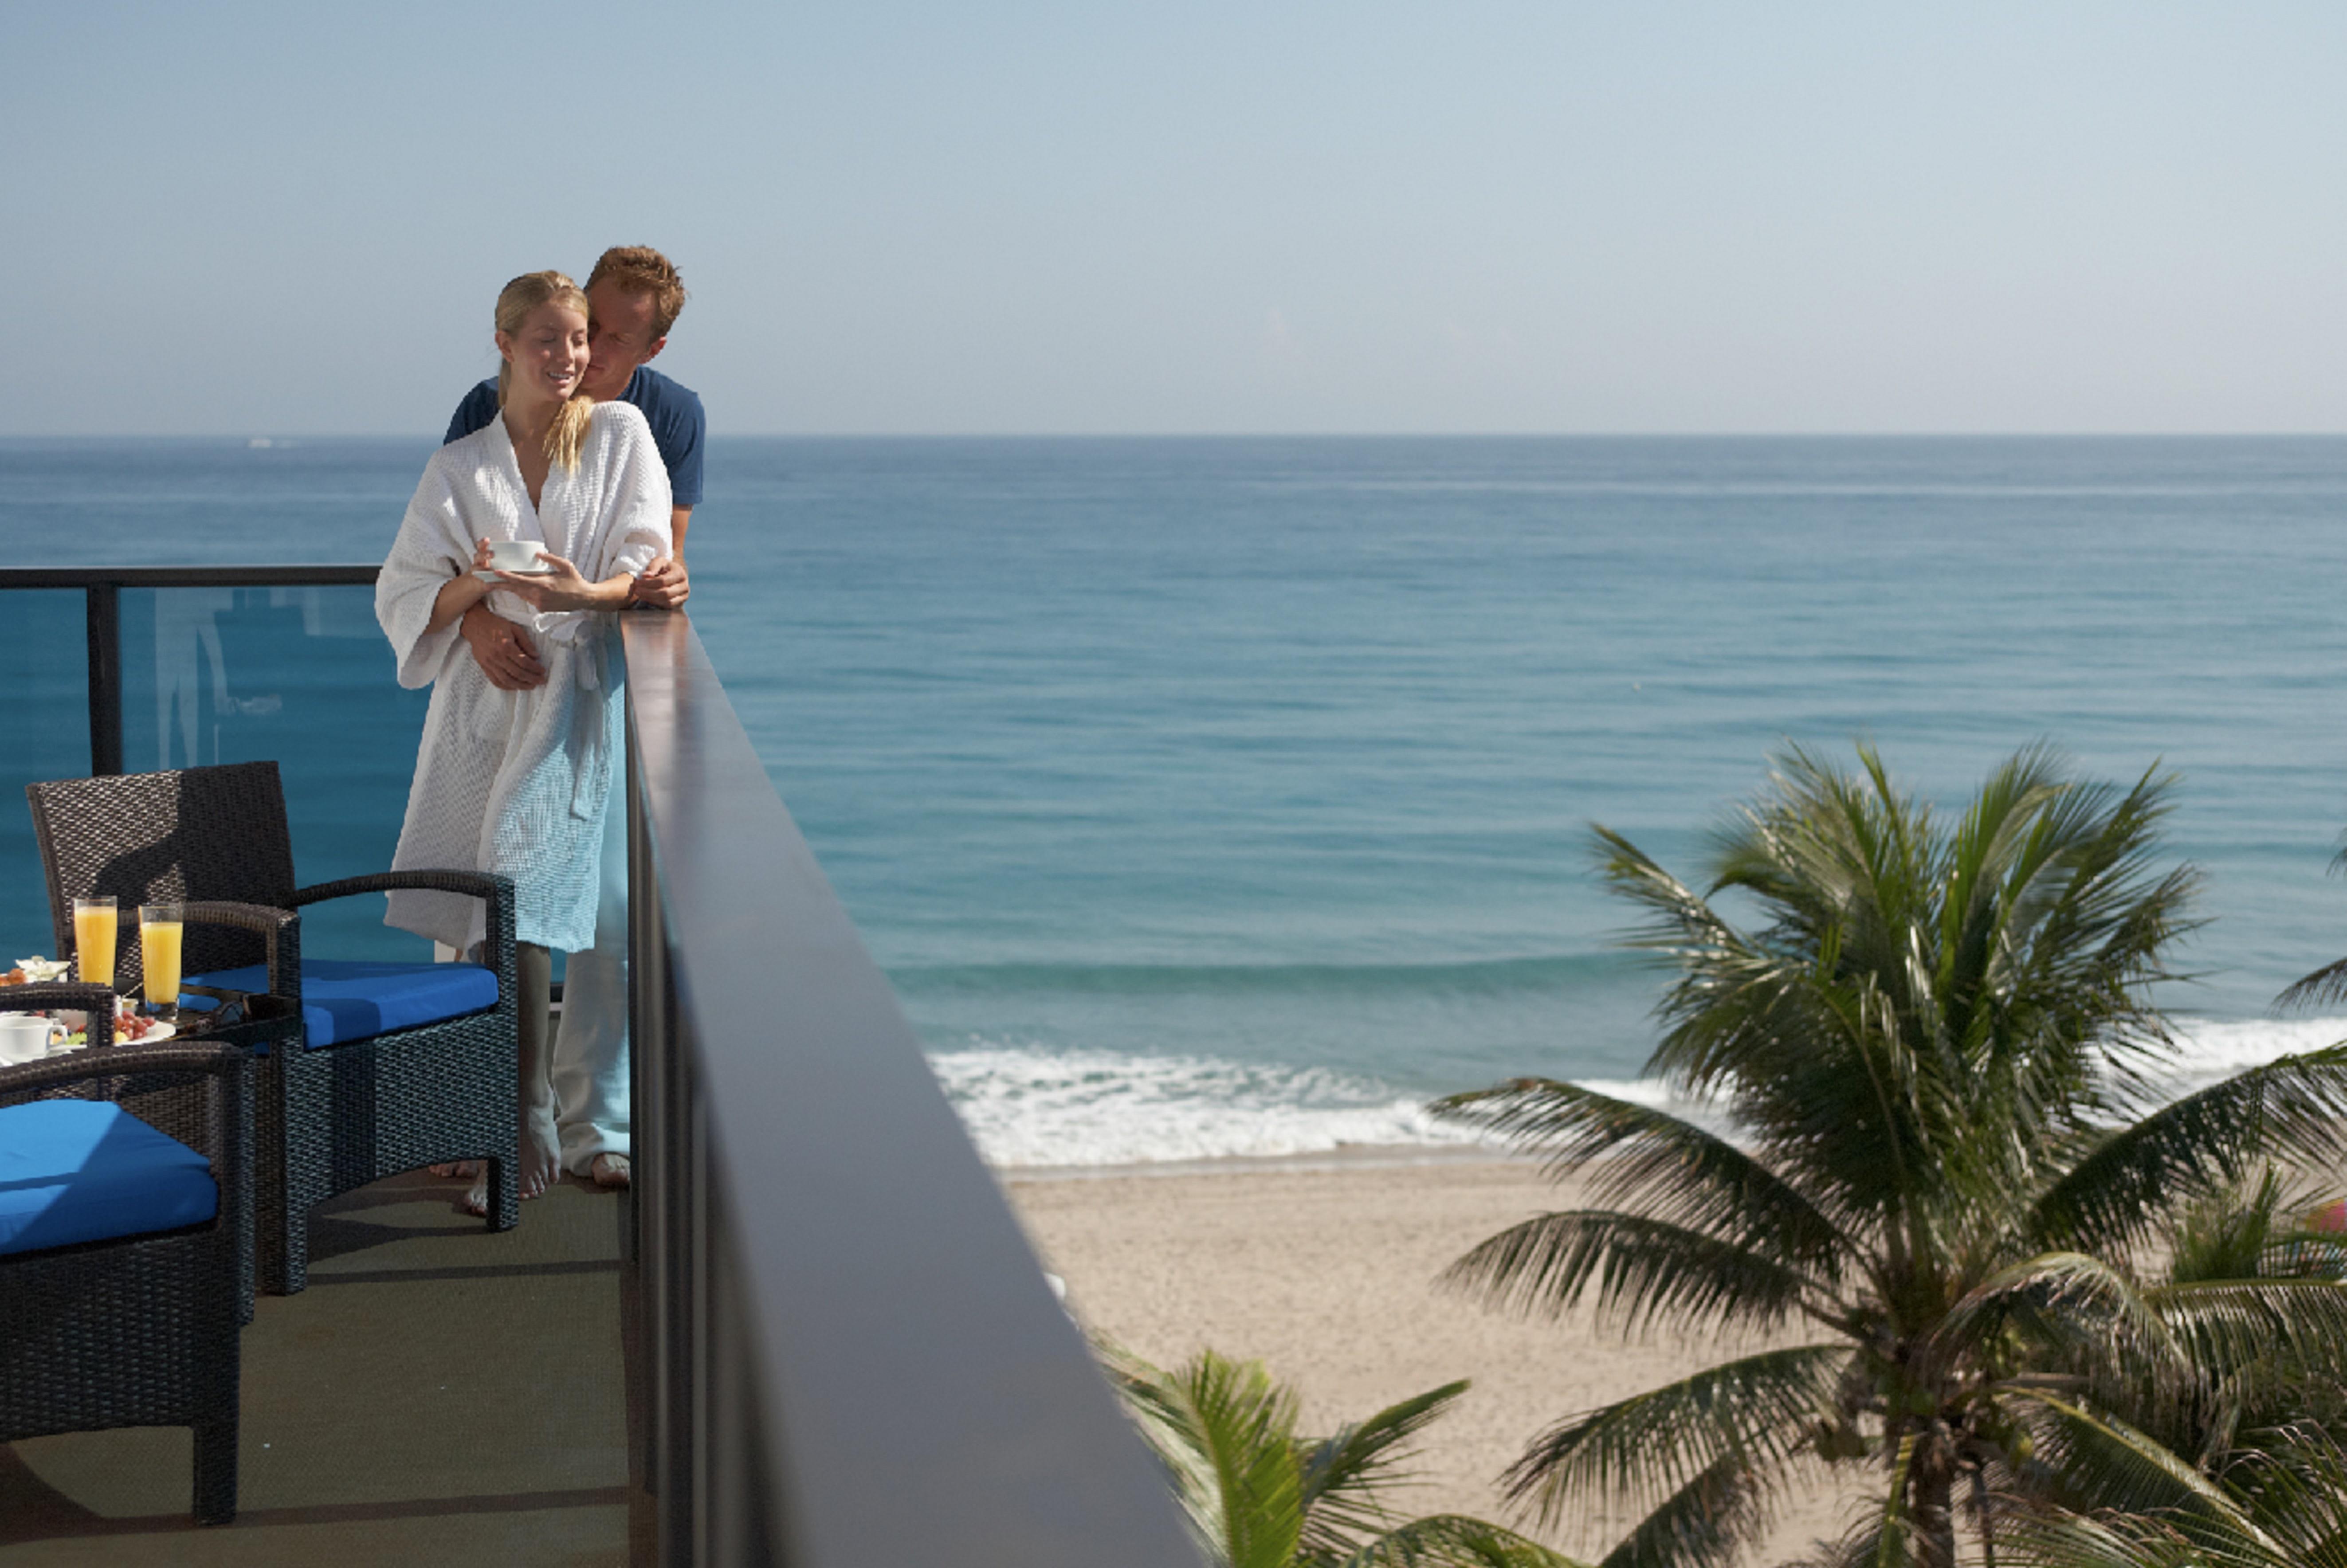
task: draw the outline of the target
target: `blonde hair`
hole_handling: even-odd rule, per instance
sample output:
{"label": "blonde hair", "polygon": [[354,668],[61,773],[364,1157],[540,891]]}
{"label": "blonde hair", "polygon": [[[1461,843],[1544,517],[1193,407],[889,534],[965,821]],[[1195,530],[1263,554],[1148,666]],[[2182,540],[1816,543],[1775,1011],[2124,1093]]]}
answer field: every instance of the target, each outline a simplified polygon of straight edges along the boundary
{"label": "blonde hair", "polygon": [[[589,308],[584,292],[566,275],[554,270],[524,274],[507,282],[497,300],[494,320],[497,330],[510,337],[518,334],[528,315],[542,305],[551,302],[587,315]],[[595,401],[583,393],[576,393],[562,404],[546,434],[543,450],[549,460],[566,470],[576,470]],[[511,359],[502,359],[497,378],[498,407],[505,407],[512,368]]]}
{"label": "blonde hair", "polygon": [[610,279],[630,293],[649,293],[653,299],[651,335],[655,341],[665,337],[689,297],[676,268],[661,251],[646,246],[610,247],[600,257],[588,280],[588,288]]}

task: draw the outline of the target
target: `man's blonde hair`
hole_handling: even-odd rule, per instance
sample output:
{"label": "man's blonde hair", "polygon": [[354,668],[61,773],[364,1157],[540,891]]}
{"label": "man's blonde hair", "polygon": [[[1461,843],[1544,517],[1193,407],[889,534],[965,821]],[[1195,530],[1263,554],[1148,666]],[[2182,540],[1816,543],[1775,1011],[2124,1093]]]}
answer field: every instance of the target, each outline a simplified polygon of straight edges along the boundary
{"label": "man's blonde hair", "polygon": [[689,297],[674,265],[658,251],[645,246],[620,246],[608,249],[597,261],[586,282],[589,289],[608,279],[630,293],[651,293],[654,303],[652,337],[655,341],[665,337]]}

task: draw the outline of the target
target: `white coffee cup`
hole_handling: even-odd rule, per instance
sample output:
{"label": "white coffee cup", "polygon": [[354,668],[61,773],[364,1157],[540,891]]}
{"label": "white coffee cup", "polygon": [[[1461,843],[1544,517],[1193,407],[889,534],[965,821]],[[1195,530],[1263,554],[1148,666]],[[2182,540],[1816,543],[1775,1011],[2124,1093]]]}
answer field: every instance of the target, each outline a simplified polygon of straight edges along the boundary
{"label": "white coffee cup", "polygon": [[40,1060],[46,1056],[53,1042],[64,1038],[66,1032],[61,1025],[48,1018],[25,1012],[0,1012],[0,1066],[14,1065]]}
{"label": "white coffee cup", "polygon": [[539,542],[526,540],[490,541],[488,548],[490,570],[511,572],[528,571],[536,569],[546,547]]}

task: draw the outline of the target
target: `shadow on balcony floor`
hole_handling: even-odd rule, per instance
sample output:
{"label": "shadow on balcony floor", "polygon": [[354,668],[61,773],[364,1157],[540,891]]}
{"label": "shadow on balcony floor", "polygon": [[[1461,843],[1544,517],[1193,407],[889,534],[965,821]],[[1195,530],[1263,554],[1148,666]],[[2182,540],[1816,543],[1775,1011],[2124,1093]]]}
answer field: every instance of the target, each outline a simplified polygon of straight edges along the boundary
{"label": "shadow on balcony floor", "polygon": [[188,1517],[191,1440],[184,1429],[78,1433],[0,1445],[0,1564],[333,1564],[620,1565],[628,1559],[630,1505],[619,1281],[618,1199],[573,1184],[524,1206],[520,1226],[499,1236],[453,1211],[456,1184],[415,1173],[345,1194],[313,1214],[310,1289],[292,1298],[262,1297],[244,1336],[240,1517],[231,1527],[197,1528]]}

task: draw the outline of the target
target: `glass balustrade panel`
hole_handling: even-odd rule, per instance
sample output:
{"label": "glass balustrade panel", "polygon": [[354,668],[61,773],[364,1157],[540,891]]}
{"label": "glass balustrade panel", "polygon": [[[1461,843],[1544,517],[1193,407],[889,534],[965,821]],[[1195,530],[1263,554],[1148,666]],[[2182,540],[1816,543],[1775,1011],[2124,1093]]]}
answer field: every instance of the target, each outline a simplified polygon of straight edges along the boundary
{"label": "glass balustrade panel", "polygon": [[[429,693],[398,687],[392,653],[375,621],[369,586],[126,589],[121,596],[125,768],[133,772],[267,760],[279,764],[291,824],[297,878],[305,885],[388,869],[396,843]],[[369,894],[303,910],[303,951],[313,955],[390,958],[429,957],[428,944],[383,926],[384,900]]]}

